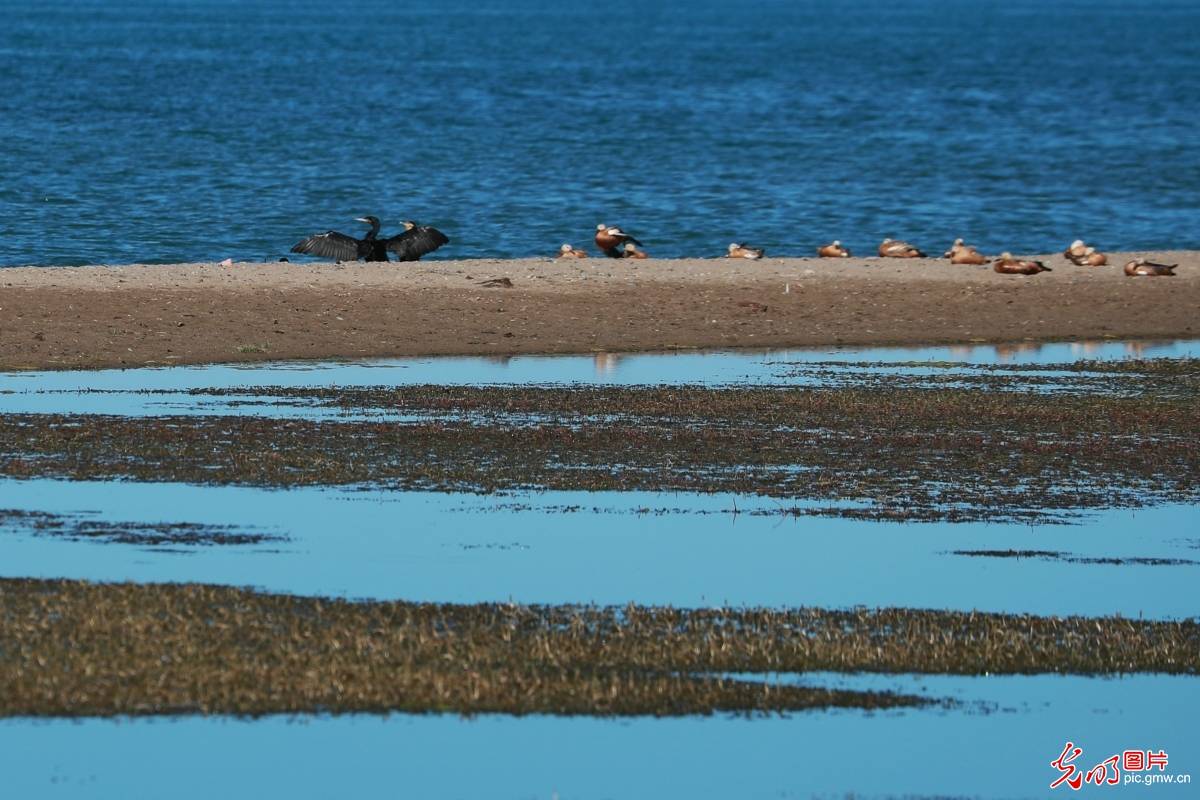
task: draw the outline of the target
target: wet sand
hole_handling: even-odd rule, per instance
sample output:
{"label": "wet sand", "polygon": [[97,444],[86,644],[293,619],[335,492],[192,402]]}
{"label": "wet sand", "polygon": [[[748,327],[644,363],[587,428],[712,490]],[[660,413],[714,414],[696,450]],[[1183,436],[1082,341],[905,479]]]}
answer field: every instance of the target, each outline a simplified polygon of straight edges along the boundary
{"label": "wet sand", "polygon": [[[549,259],[436,261],[407,264],[244,263],[0,269],[0,369],[47,369],[396,356],[614,352],[707,348],[1037,341],[1118,338],[1194,338],[1200,331],[1200,251],[1111,254],[1109,267],[1075,267],[1060,256],[1040,256],[1054,271],[1033,277],[996,275],[990,267],[956,266],[938,259],[765,259],[757,262],[723,259],[554,261]],[[1126,278],[1120,268],[1129,258],[1139,256],[1181,265],[1175,278]],[[483,281],[506,278],[512,288],[485,286]]]}

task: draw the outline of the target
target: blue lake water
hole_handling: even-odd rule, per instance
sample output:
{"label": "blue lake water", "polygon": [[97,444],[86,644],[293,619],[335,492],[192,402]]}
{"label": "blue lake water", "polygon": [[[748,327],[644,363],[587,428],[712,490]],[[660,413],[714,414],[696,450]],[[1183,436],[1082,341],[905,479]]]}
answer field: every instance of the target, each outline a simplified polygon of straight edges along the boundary
{"label": "blue lake water", "polygon": [[976,523],[890,523],[831,518],[796,518],[750,514],[779,507],[779,500],[725,494],[548,492],[532,494],[475,495],[312,488],[282,490],[139,483],[0,480],[0,508],[68,514],[110,522],[178,522],[237,526],[288,538],[258,545],[151,548],[132,545],[67,540],[0,529],[0,575],[145,582],[184,581],[256,586],[273,592],[449,602],[646,604],[685,607],[744,606],[895,606],[1049,614],[1122,615],[1135,618],[1186,618],[1197,614],[1195,591],[1200,565],[1115,565],[953,555],[954,550],[1049,550],[1085,557],[1160,558],[1200,562],[1197,508],[1184,505],[1087,513],[1074,525],[1023,525]]}
{"label": "blue lake water", "polygon": [[1200,100],[1200,6],[1188,0],[809,0],[668,0],[664,2],[553,0],[424,3],[200,0],[187,3],[90,0],[9,0],[0,39],[0,265],[277,258],[303,235],[333,227],[353,232],[357,215],[377,213],[391,231],[406,216],[438,225],[454,240],[435,257],[546,255],[564,241],[587,243],[597,221],[622,224],[660,256],[720,254],[730,240],[747,240],[778,254],[810,254],[816,244],[836,237],[866,253],[884,236],[905,237],[935,252],[960,235],[990,251],[1049,252],[1082,235],[1105,249],[1200,248],[1200,150],[1194,144]]}
{"label": "blue lake water", "polygon": [[[276,490],[155,483],[0,480],[0,508],[77,515],[108,522],[185,523],[240,526],[287,538],[260,545],[155,549],[14,533],[0,534],[0,574],[109,580],[195,581],[257,586],[271,591],[453,602],[504,601],[607,604],[888,606],[941,607],[1038,613],[1184,617],[1196,614],[1193,584],[1200,565],[1112,565],[952,555],[953,550],[1042,550],[1082,557],[1200,560],[1196,507],[1185,505],[1087,511],[1067,525],[866,522],[848,519],[781,516],[792,501],[730,494],[541,492],[480,495],[323,488]],[[369,414],[245,394],[220,399],[186,394],[199,388],[526,384],[629,385],[654,384],[810,384],[821,379],[794,372],[807,365],[838,361],[846,372],[868,363],[887,373],[910,375],[969,373],[999,363],[1020,367],[1093,359],[1197,356],[1200,342],[1183,340],[911,348],[821,348],[772,351],[493,358],[445,358],[8,373],[0,376],[0,413],[251,414],[335,419]]]}
{"label": "blue lake water", "polygon": [[[989,365],[1034,366],[1086,360],[1199,357],[1200,339],[1156,342],[1083,342],[917,347],[849,347],[759,351],[711,351],[619,354],[603,353],[585,356],[456,357],[384,359],[340,362],[299,362],[122,369],[0,372],[0,413],[87,413],[156,416],[180,414],[236,414],[320,418],[356,417],[357,412],[316,408],[311,403],[256,396],[250,387],[289,388],[334,387],[386,387],[427,384],[448,385],[730,385],[735,384],[818,385],[829,380],[828,374],[810,375],[802,368],[813,363],[838,362],[842,373],[849,375],[868,363],[874,372],[912,377],[931,376],[943,377],[951,372],[970,375]],[[187,393],[197,389],[245,389],[232,397],[207,397]],[[1030,373],[1041,379],[1052,373],[1040,370]]]}

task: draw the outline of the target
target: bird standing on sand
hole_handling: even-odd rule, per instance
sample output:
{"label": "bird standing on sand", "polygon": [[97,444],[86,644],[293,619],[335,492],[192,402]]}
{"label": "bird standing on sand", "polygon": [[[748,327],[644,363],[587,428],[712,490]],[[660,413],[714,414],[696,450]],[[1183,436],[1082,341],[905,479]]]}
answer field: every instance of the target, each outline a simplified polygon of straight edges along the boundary
{"label": "bird standing on sand", "polygon": [[943,257],[949,258],[952,264],[976,265],[980,265],[988,263],[988,259],[983,255],[977,251],[975,247],[966,245],[963,239],[959,238],[954,241],[950,250],[945,253]]}
{"label": "bird standing on sand", "polygon": [[1127,263],[1124,268],[1124,272],[1126,276],[1134,277],[1145,276],[1175,276],[1174,269],[1178,267],[1178,264],[1172,265],[1151,262],[1144,258],[1138,258]]}
{"label": "bird standing on sand", "polygon": [[610,226],[600,223],[597,227],[597,231],[595,235],[595,242],[598,248],[607,256],[613,258],[627,257],[623,248],[625,244],[630,243],[641,246],[641,242],[634,237],[625,233],[618,226]]}
{"label": "bird standing on sand", "polygon": [[339,261],[387,261],[386,249],[377,238],[380,230],[380,220],[373,216],[365,216],[354,220],[369,225],[371,230],[361,239],[332,230],[306,238],[292,247],[290,252],[314,255]]}
{"label": "bird standing on sand", "polygon": [[761,259],[765,253],[764,249],[751,247],[738,243],[731,243],[728,247],[726,258]]}
{"label": "bird standing on sand", "polygon": [[397,261],[415,261],[427,254],[436,250],[450,241],[446,235],[432,226],[421,225],[411,220],[407,220],[402,223],[405,230],[401,233],[386,240],[386,249],[399,255]]}
{"label": "bird standing on sand", "polygon": [[885,238],[878,248],[878,253],[880,257],[899,258],[922,258],[926,255],[915,247],[903,241],[893,240],[889,238]]}
{"label": "bird standing on sand", "polygon": [[824,258],[846,258],[851,256],[850,250],[842,246],[839,240],[834,240],[832,243],[818,247],[817,252],[818,256]]}
{"label": "bird standing on sand", "polygon": [[639,250],[633,241],[629,241],[624,244],[622,257],[626,258],[645,259],[649,258],[648,254],[645,251]]}
{"label": "bird standing on sand", "polygon": [[1007,274],[1035,275],[1044,271],[1052,271],[1040,261],[1030,260],[1022,260],[1014,258],[1009,252],[1005,252],[992,264],[996,273]]}
{"label": "bird standing on sand", "polygon": [[290,252],[314,255],[339,261],[389,261],[388,251],[396,253],[401,261],[413,261],[449,242],[448,237],[430,226],[419,226],[411,221],[404,222],[405,231],[389,238],[379,240],[380,222],[378,218],[369,215],[355,220],[371,226],[369,231],[362,240],[333,230],[308,237],[292,247]]}
{"label": "bird standing on sand", "polygon": [[589,258],[587,252],[575,249],[572,245],[564,242],[555,258]]}

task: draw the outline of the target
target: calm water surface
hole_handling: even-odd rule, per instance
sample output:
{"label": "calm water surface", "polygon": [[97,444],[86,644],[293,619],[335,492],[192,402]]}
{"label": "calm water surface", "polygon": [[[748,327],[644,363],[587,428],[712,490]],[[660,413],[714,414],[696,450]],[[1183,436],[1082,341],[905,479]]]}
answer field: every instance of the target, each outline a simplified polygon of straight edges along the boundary
{"label": "calm water surface", "polygon": [[1200,248],[1200,149],[1194,145],[1200,97],[1200,5],[1188,0],[809,0],[667,0],[663,2],[556,0],[427,3],[199,0],[183,4],[144,0],[8,0],[0,43],[0,265],[277,258],[305,234],[333,227],[352,232],[356,215],[376,213],[394,230],[401,217],[436,223],[454,238],[436,257],[515,256],[551,253],[562,241],[587,242],[596,222],[622,223],[659,256],[718,254],[731,240],[749,240],[777,254],[810,254],[814,244],[836,237],[865,253],[887,235],[911,238],[934,252],[960,234],[988,251],[1052,251],[1080,235],[1110,249]]}
{"label": "calm water surface", "polygon": [[[755,515],[776,508],[776,500],[723,494],[550,492],[477,495],[313,487],[285,490],[185,485],[0,479],[0,509],[57,513],[94,521],[205,524],[284,537],[261,544],[153,547],[56,538],[14,525],[0,529],[0,576],[58,577],[113,581],[198,581],[304,594],[455,602],[638,603],[684,606],[893,606],[1161,618],[1194,618],[1197,565],[1141,566],[962,557],[950,550],[1047,549],[1087,558],[1200,559],[1195,505],[1088,512],[1074,525],[899,523]],[[1084,747],[1089,766],[1127,748],[1165,748],[1174,772],[1200,772],[1195,720],[1200,712],[1200,682],[1193,676],[1140,675],[1114,678],[1068,676],[936,677],[816,674],[756,678],[914,692],[954,704],[884,713],[833,710],[780,717],[605,720],[580,718],[422,715],[53,721],[0,719],[0,761],[6,797],[130,798],[271,795],[306,798],[369,794],[451,798],[757,798],[933,795],[1043,798],[1057,773],[1048,766],[1069,738]],[[824,349],[768,352],[494,359],[437,359],[0,374],[0,412],[237,413],[248,410],[186,395],[193,388],[514,384],[784,383],[798,381],[795,366],[833,360],[904,375],[972,372],[994,363],[1031,366],[1083,359],[1196,356],[1197,342],[1079,343],[1008,347]],[[264,397],[252,413],[320,415],[314,408],[285,408]],[[1190,797],[1188,786],[1155,788],[1164,797]],[[1113,797],[1145,794],[1122,787],[1105,791]]]}
{"label": "calm water surface", "polygon": [[[247,387],[292,388],[335,387],[384,387],[422,385],[713,385],[762,384],[775,385],[819,385],[829,377],[805,372],[803,366],[817,362],[840,362],[836,373],[851,376],[865,363],[875,375],[943,377],[949,374],[975,374],[988,365],[1031,366],[1091,360],[1200,357],[1200,339],[1156,342],[1122,341],[920,347],[826,348],[762,351],[713,351],[623,354],[599,353],[589,356],[449,357],[366,360],[343,362],[296,362],[124,369],[0,372],[0,413],[90,413],[153,416],[184,414],[235,414],[317,418],[349,418],[357,414],[296,401],[257,396]],[[246,390],[228,398],[193,395],[187,392],[198,389]],[[1029,373],[1041,379],[1056,374],[1039,369]]]}
{"label": "calm water surface", "polygon": [[[230,525],[284,537],[287,541],[243,546],[147,548],[33,535],[28,529],[0,530],[0,571],[2,575],[150,581],[195,581],[258,586],[272,591],[454,602],[505,601],[602,604],[895,606],[934,607],[1039,613],[1183,617],[1194,615],[1197,565],[1112,565],[956,556],[954,550],[1043,550],[1087,558],[1144,558],[1200,561],[1197,508],[1185,505],[1088,511],[1066,526],[975,523],[891,523],[779,515],[792,501],[729,494],[544,492],[479,495],[315,487],[279,490],[156,483],[0,480],[0,508],[73,515],[96,521]],[[726,385],[811,382],[792,376],[797,365],[834,361],[906,374],[970,372],[998,362],[1019,367],[1091,359],[1197,356],[1200,342],[1174,341],[917,348],[824,348],[782,351],[489,358],[437,358],[118,370],[8,373],[0,377],[0,413],[233,414],[342,418],[345,412],[247,395],[215,400],[186,394],[196,388],[524,384],[629,385],[675,383]]]}
{"label": "calm water surface", "polygon": [[1154,566],[1087,564],[1033,559],[963,557],[951,550],[1050,550],[1084,557],[1157,558],[1200,562],[1197,508],[1184,505],[1087,513],[1074,526],[971,523],[894,523],[752,514],[756,510],[778,510],[782,501],[729,494],[552,492],[482,496],[457,494],[306,488],[283,490],[167,484],[0,480],[0,508],[74,515],[110,522],[219,524],[288,538],[259,545],[150,548],[34,535],[27,529],[0,529],[0,575],[145,582],[184,581],[256,586],[273,592],[450,602],[647,604],[689,607],[738,606],[891,606],[1059,614],[1189,617],[1197,613],[1195,590],[1200,564]]}

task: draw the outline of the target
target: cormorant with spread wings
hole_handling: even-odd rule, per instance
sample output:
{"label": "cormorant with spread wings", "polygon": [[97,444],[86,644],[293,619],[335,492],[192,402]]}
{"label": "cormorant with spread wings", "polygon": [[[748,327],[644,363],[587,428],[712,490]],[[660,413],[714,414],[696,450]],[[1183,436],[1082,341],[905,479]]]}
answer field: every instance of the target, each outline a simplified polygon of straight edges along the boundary
{"label": "cormorant with spread wings", "polygon": [[306,254],[343,261],[389,261],[388,251],[396,253],[399,261],[413,261],[449,242],[449,238],[433,227],[419,225],[412,221],[404,221],[405,230],[397,235],[383,239],[379,239],[380,220],[373,216],[367,216],[355,220],[370,225],[370,230],[362,240],[333,230],[308,237],[291,248],[292,252]]}
{"label": "cormorant with spread wings", "polygon": [[422,225],[410,220],[402,222],[405,231],[385,241],[386,250],[396,253],[399,261],[416,261],[426,254],[432,252],[450,241],[446,235],[432,226]]}

